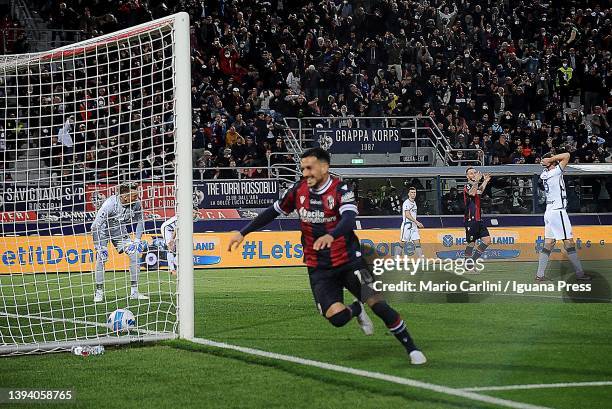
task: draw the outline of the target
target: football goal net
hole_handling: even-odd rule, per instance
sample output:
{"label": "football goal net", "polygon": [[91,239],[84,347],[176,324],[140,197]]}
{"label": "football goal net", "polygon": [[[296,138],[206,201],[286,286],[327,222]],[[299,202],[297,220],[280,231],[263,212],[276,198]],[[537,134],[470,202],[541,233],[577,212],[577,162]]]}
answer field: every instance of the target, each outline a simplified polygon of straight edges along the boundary
{"label": "football goal net", "polygon": [[[189,15],[181,13],[47,52],[0,56],[0,355],[62,351],[78,345],[115,344],[193,336],[192,185]],[[165,234],[159,229],[167,220]]]}

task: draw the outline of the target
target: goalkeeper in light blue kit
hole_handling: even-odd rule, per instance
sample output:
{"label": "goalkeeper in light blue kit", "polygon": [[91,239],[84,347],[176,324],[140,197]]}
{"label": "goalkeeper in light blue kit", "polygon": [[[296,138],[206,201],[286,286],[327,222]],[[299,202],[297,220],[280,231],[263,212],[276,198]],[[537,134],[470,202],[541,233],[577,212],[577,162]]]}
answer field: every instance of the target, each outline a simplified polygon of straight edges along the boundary
{"label": "goalkeeper in light blue kit", "polygon": [[[138,261],[140,252],[146,251],[146,242],[140,240],[144,230],[144,224],[142,206],[138,196],[138,183],[127,182],[120,185],[118,194],[108,197],[101,206],[91,227],[96,253],[95,280],[96,284],[94,302],[102,302],[104,298],[104,282],[105,264],[108,258],[108,245],[110,241],[120,254],[124,253],[129,257],[130,263],[129,267],[131,278],[131,288],[130,299],[139,300],[148,300],[147,296],[138,292],[138,276],[140,267]],[[136,222],[135,239],[131,239],[126,226],[131,226]]]}

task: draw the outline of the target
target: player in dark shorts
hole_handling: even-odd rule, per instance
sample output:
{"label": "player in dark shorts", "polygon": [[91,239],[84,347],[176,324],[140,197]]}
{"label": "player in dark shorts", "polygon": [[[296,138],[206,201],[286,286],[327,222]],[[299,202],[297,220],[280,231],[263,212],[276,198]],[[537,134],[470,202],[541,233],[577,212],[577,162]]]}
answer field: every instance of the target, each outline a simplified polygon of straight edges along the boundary
{"label": "player in dark shorts", "polygon": [[[364,308],[364,302],[379,317],[404,347],[409,355],[412,364],[424,364],[426,359],[423,353],[417,349],[399,313],[386,303],[382,295],[372,288],[373,278],[362,256],[360,243],[354,232],[356,217],[358,212],[353,191],[347,184],[329,174],[330,155],[322,148],[313,148],[303,153],[301,159],[302,179],[285,192],[284,196],[263,212],[239,232],[235,232],[229,243],[229,252],[238,247],[246,235],[264,227],[281,214],[287,215],[295,210],[300,218],[305,262],[308,269],[309,279],[315,302],[321,314],[334,326],[343,327],[355,316],[364,333],[370,336],[373,332],[373,325]],[[344,304],[343,291],[345,287],[358,299],[348,305]]]}
{"label": "player in dark shorts", "polygon": [[[484,191],[491,178],[491,174],[485,174],[484,176],[473,167],[466,168],[466,175],[468,182],[463,190],[465,208],[464,219],[467,246],[465,252],[465,259],[471,259],[475,263],[485,252],[486,248],[490,245],[491,241],[490,235],[488,230],[481,219],[481,209],[480,196]],[[477,270],[468,269],[468,272],[474,273]],[[475,249],[476,240],[480,240],[476,247]]]}

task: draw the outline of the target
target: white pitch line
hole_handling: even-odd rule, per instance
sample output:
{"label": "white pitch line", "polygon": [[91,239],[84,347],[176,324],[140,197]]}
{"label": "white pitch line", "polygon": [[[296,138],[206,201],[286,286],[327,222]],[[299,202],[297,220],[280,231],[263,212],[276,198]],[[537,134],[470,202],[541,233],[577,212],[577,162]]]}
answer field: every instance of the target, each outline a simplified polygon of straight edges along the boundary
{"label": "white pitch line", "polygon": [[464,391],[493,391],[516,390],[538,389],[551,388],[565,388],[580,387],[603,386],[612,386],[612,381],[594,381],[590,382],[583,382],[561,383],[539,384],[529,384],[515,385],[495,386],[473,387],[460,389]]}
{"label": "white pitch line", "polygon": [[367,378],[381,380],[411,387],[433,391],[439,393],[487,403],[502,407],[520,409],[550,409],[550,408],[488,396],[464,390],[449,387],[391,375],[352,368],[298,357],[294,356],[281,354],[250,348],[199,338],[193,338],[189,341],[204,345],[241,352],[247,354],[314,367],[327,370],[359,376]]}

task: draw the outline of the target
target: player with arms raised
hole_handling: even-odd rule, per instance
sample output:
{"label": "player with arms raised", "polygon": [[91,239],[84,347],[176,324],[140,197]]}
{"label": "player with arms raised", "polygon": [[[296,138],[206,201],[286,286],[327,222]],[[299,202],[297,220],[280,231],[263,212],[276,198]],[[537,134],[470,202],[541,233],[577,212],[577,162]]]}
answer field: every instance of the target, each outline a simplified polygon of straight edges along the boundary
{"label": "player with arms raised", "polygon": [[402,248],[405,248],[405,243],[412,242],[414,246],[415,257],[423,257],[423,253],[420,241],[419,228],[423,228],[423,225],[416,219],[417,215],[417,205],[415,199],[416,199],[417,191],[415,187],[410,187],[408,193],[408,197],[404,202],[402,208],[403,221],[401,226],[400,239],[402,243]]}
{"label": "player with arms raised", "polygon": [[[465,252],[465,259],[471,259],[475,263],[485,252],[486,248],[490,245],[491,241],[490,234],[481,218],[481,206],[480,197],[491,178],[491,174],[485,174],[484,176],[473,167],[466,168],[466,175],[468,182],[464,188],[464,203],[465,207],[464,222],[467,246]],[[467,271],[473,273],[477,271],[468,267]],[[477,240],[480,240],[477,247],[474,248]]]}
{"label": "player with arms raised", "polygon": [[[92,224],[91,231],[96,251],[95,279],[96,285],[94,302],[102,302],[104,298],[104,281],[105,265],[108,258],[108,243],[111,242],[118,252],[127,254],[129,258],[129,269],[131,277],[131,287],[130,298],[137,300],[148,300],[147,296],[138,292],[138,276],[140,268],[138,261],[139,253],[145,250],[147,244],[141,240],[144,229],[144,223],[141,203],[138,197],[138,183],[127,182],[119,185],[119,193],[108,197],[100,207]],[[126,227],[131,226],[136,222],[135,240],[131,240]]]}
{"label": "player with arms raised", "polygon": [[569,259],[574,268],[577,280],[591,281],[591,276],[584,273],[581,263],[577,255],[572,233],[572,227],[566,211],[567,200],[565,184],[563,177],[563,172],[570,159],[570,153],[564,153],[556,155],[548,153],[541,159],[541,165],[545,168],[540,176],[546,193],[546,210],[544,215],[545,229],[544,235],[545,239],[544,247],[539,255],[538,268],[536,275],[536,281],[545,281],[545,271],[551,253],[557,240],[562,240]]}
{"label": "player with arms raised", "polygon": [[[340,327],[346,325],[354,316],[366,335],[373,334],[373,324],[365,312],[363,303],[367,304],[377,316],[381,318],[389,329],[402,344],[408,353],[412,364],[422,364],[426,362],[424,354],[418,350],[409,334],[403,321],[398,313],[386,303],[381,294],[375,291],[371,285],[373,278],[361,255],[360,243],[354,232],[356,222],[357,210],[354,194],[348,185],[329,174],[330,155],[322,148],[312,148],[302,154],[301,163],[303,178],[289,189],[280,200],[276,202],[230,239],[229,246],[230,251],[238,246],[247,234],[264,227],[282,213],[286,215],[296,210],[300,218],[305,262],[308,268],[309,278],[315,301],[321,313],[333,326]],[[344,305],[343,292],[345,287],[358,299],[350,305]]]}

